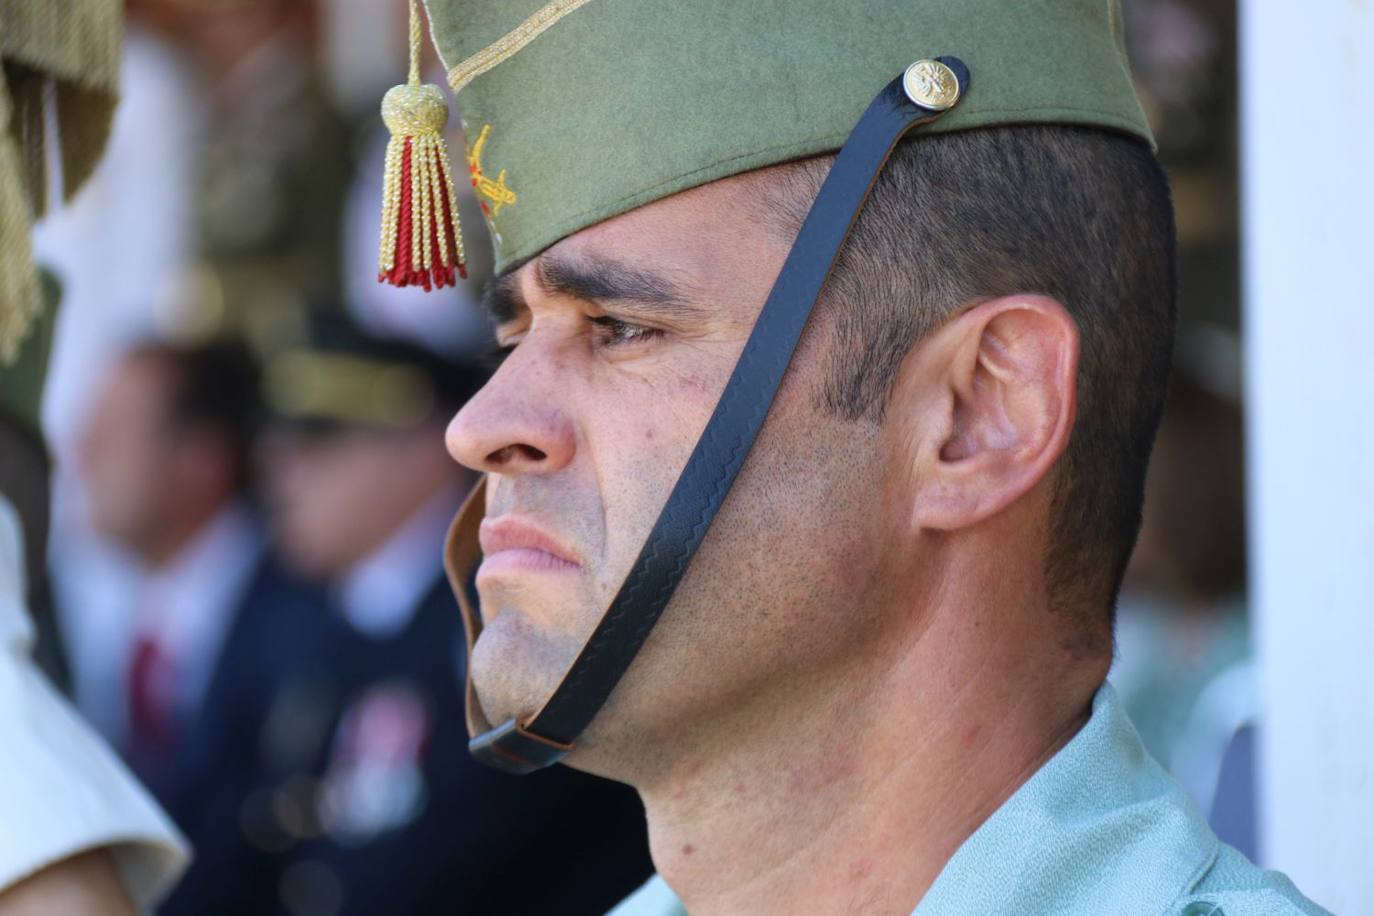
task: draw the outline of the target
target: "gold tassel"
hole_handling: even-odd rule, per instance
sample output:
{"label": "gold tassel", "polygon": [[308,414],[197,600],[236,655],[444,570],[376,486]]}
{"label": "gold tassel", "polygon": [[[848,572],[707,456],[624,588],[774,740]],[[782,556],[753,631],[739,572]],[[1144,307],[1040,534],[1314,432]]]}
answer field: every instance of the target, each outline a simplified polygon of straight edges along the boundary
{"label": "gold tassel", "polygon": [[448,107],[441,89],[436,85],[419,83],[421,36],[418,0],[410,0],[410,68],[408,84],[389,89],[382,101],[382,118],[392,134],[386,152],[378,280],[399,286],[420,285],[426,290],[455,284],[455,275],[466,278],[466,265],[447,145],[442,134],[448,118]]}

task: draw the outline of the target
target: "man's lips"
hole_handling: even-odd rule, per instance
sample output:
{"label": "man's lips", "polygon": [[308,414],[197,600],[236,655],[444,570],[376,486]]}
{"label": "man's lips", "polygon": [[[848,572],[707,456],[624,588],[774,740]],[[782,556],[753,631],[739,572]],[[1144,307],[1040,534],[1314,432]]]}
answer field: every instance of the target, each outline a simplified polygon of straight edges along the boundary
{"label": "man's lips", "polygon": [[577,570],[582,567],[573,552],[562,545],[553,537],[533,524],[515,517],[505,515],[483,520],[479,530],[479,541],[484,559],[478,571],[478,579],[504,571],[543,571],[552,572]]}

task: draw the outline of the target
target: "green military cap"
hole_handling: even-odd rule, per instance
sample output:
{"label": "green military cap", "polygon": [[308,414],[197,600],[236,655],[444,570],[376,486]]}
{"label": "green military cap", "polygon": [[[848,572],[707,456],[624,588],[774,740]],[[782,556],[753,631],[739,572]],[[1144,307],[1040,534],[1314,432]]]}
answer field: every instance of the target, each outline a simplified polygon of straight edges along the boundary
{"label": "green military cap", "polygon": [[838,150],[873,96],[915,61],[947,54],[963,59],[972,74],[971,89],[955,108],[922,133],[1021,123],[1061,123],[1101,127],[1153,140],[1131,83],[1118,0],[553,0],[426,0],[432,35],[456,94],[468,143],[467,166],[495,239],[497,270],[506,269],[582,228],[679,191],[760,167]]}

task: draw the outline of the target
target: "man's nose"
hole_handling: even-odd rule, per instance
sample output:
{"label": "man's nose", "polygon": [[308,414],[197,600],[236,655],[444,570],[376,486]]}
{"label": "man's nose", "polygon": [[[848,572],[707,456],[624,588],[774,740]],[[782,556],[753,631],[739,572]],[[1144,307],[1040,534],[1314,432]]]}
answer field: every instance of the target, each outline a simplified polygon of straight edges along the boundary
{"label": "man's nose", "polygon": [[551,473],[567,466],[572,460],[576,446],[575,432],[569,414],[560,404],[553,381],[551,368],[530,357],[519,359],[520,354],[512,354],[483,388],[460,409],[448,426],[446,440],[448,451],[456,461],[476,471],[496,474]]}

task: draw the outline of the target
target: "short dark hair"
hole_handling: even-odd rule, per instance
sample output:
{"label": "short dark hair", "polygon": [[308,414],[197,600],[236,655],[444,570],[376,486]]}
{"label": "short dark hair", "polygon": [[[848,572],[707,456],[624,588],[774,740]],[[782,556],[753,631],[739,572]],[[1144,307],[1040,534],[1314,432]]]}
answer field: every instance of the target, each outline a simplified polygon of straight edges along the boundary
{"label": "short dark hair", "polygon": [[[918,340],[966,305],[1018,292],[1044,294],[1060,302],[1076,320],[1081,334],[1077,419],[1054,481],[1054,512],[1046,559],[1047,581],[1054,604],[1081,610],[1083,626],[1069,637],[1074,648],[1092,652],[1110,644],[1110,621],[1121,579],[1139,531],[1145,474],[1170,374],[1175,316],[1175,243],[1172,207],[1166,175],[1149,148],[1138,139],[1097,129],[1057,125],[1000,127],[915,137],[900,144],[881,175],[821,299],[823,313],[837,335],[821,397],[826,407],[849,419],[881,419],[902,362]],[[822,159],[796,163],[776,185],[789,235],[795,233],[830,163]]]}
{"label": "short dark hair", "polygon": [[259,368],[251,351],[243,342],[233,339],[216,339],[192,344],[149,342],[136,346],[127,354],[130,360],[145,360],[165,368],[169,376],[168,421],[173,427],[211,429],[221,434],[234,462],[236,488],[241,489],[248,485],[253,441],[262,417]]}

